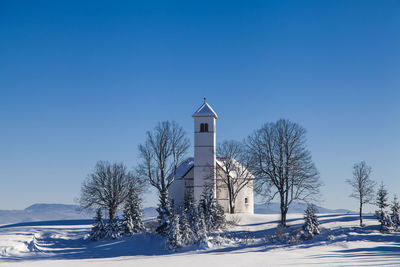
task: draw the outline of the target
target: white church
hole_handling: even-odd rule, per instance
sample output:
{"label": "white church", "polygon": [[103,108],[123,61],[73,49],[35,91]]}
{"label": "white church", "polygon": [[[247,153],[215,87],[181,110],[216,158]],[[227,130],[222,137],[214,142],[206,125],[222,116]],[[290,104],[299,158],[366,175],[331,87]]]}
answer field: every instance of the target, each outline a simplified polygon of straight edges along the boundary
{"label": "white church", "polygon": [[[179,206],[183,205],[185,194],[192,194],[194,201],[198,202],[206,186],[213,186],[215,195],[218,202],[223,208],[225,212],[229,212],[229,202],[227,186],[223,183],[221,175],[224,175],[221,168],[221,162],[216,156],[216,121],[218,117],[216,113],[204,98],[204,102],[192,116],[194,120],[194,156],[187,159],[178,167],[175,180],[171,185],[169,189],[169,194],[175,206]],[[251,181],[239,192],[235,202],[235,213],[254,213],[254,202],[253,181]]]}

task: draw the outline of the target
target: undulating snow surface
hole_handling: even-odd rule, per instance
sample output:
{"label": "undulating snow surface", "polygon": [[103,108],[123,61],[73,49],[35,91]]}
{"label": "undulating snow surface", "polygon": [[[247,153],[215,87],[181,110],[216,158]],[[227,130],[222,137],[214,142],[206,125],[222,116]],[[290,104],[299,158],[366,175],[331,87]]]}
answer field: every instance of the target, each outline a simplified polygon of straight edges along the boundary
{"label": "undulating snow surface", "polygon": [[[163,240],[156,235],[147,233],[137,235],[131,238],[124,238],[111,241],[92,242],[83,238],[89,231],[91,222],[85,220],[47,221],[0,226],[0,266],[114,266],[164,266],[301,266],[319,265],[340,266],[349,265],[378,266],[387,265],[400,266],[400,233],[380,233],[378,223],[373,216],[365,216],[366,228],[358,228],[358,216],[353,214],[318,214],[322,229],[320,235],[309,241],[301,241],[293,244],[283,243],[268,243],[268,236],[275,233],[275,228],[280,216],[269,214],[256,214],[254,215],[233,215],[236,221],[240,220],[238,225],[229,227],[226,232],[220,234],[220,244],[206,249],[185,248],[175,254],[165,250]],[[288,220],[290,230],[300,227],[303,221],[302,214],[290,214]],[[229,214],[227,219],[233,219]]]}

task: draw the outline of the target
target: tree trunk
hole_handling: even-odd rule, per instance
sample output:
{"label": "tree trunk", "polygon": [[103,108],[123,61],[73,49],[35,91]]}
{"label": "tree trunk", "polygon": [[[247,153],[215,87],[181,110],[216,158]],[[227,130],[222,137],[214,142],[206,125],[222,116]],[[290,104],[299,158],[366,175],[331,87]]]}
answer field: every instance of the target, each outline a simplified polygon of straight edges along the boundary
{"label": "tree trunk", "polygon": [[114,219],[115,212],[113,212],[115,211],[111,208],[110,207],[108,213],[109,211],[109,220],[112,221],[110,220]]}
{"label": "tree trunk", "polygon": [[281,225],[286,227],[286,213],[287,213],[282,207],[281,209]]}
{"label": "tree trunk", "polygon": [[281,225],[286,227],[286,219],[287,209],[285,205],[284,198],[285,197],[281,197],[280,210],[281,208]]}
{"label": "tree trunk", "polygon": [[233,205],[232,206],[230,202],[230,214],[234,214],[235,212],[235,208]]}
{"label": "tree trunk", "polygon": [[360,202],[360,212],[359,216],[360,220],[360,227],[363,227],[363,223],[362,212],[362,202]]}

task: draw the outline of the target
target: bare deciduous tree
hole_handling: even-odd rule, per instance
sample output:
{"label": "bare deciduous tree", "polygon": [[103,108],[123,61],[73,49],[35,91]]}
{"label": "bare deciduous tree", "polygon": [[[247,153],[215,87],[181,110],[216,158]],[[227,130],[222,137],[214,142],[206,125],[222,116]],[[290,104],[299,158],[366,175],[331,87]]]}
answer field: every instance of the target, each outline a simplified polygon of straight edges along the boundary
{"label": "bare deciduous tree", "polygon": [[[139,165],[139,174],[143,177],[154,187],[158,190],[160,199],[159,213],[169,209],[169,207],[164,207],[168,202],[168,188],[175,180],[177,168],[183,161],[185,155],[189,147],[189,140],[185,137],[185,133],[182,128],[174,122],[165,121],[158,124],[155,128],[153,132],[147,132],[147,141],[143,144],[139,145],[139,156],[142,161]],[[165,230],[164,227],[159,225],[157,232],[161,233]],[[159,214],[159,224],[161,223],[163,214]]]}
{"label": "bare deciduous tree", "polygon": [[121,163],[117,163],[111,164],[106,161],[98,161],[94,170],[87,178],[82,185],[81,192],[80,203],[83,208],[101,208],[106,209],[110,220],[114,219],[116,213],[121,203],[123,203],[127,196],[129,191],[133,185],[138,186],[141,184],[134,176],[131,172],[128,172],[125,166]]}
{"label": "bare deciduous tree", "polygon": [[311,155],[306,146],[305,129],[299,125],[290,121],[282,119],[274,123],[268,123],[251,135],[248,139],[248,144],[254,163],[252,171],[256,178],[256,192],[270,201],[278,195],[280,199],[281,221],[281,225],[286,226],[286,216],[290,205],[293,201],[298,200],[307,202],[318,199],[319,193],[319,189],[322,184],[319,180],[319,174],[312,160]]}
{"label": "bare deciduous tree", "polygon": [[364,161],[354,164],[353,169],[353,179],[347,179],[346,181],[352,188],[353,192],[349,197],[355,198],[359,200],[359,212],[360,226],[363,226],[362,209],[364,204],[373,203],[374,197],[374,187],[376,186],[376,182],[371,179],[370,176],[372,171],[371,167],[367,165],[365,161]]}
{"label": "bare deciduous tree", "polygon": [[223,175],[217,175],[218,179],[226,186],[228,191],[229,209],[230,214],[235,212],[236,199],[242,189],[249,185],[250,182],[254,180],[254,176],[250,173],[249,169],[251,161],[249,155],[246,150],[244,145],[239,142],[235,141],[225,141],[217,146],[217,154],[218,160],[221,164],[221,168]]}

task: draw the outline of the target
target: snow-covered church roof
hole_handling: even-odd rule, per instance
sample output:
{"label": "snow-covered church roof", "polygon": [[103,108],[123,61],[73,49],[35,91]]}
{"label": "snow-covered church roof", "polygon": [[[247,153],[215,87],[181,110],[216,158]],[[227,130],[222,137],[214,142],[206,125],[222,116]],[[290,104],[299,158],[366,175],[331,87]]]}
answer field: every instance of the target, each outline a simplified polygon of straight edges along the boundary
{"label": "snow-covered church roof", "polygon": [[206,100],[204,97],[204,102],[202,106],[191,116],[194,117],[215,117],[217,119],[218,117],[216,113],[211,107],[207,102],[206,104]]}
{"label": "snow-covered church roof", "polygon": [[[175,179],[183,179],[188,172],[194,167],[194,159],[193,157],[189,157],[178,166]],[[218,157],[216,159],[216,163],[218,167],[224,166],[224,163],[222,159]],[[241,164],[234,159],[233,159],[235,164]],[[171,179],[173,175],[171,174],[170,173],[169,179]],[[231,175],[234,177],[234,174]]]}
{"label": "snow-covered church roof", "polygon": [[[194,165],[194,159],[193,157],[189,157],[179,165],[176,172],[176,176],[175,179],[182,179],[190,170]],[[171,173],[170,178],[172,178],[172,174]]]}

